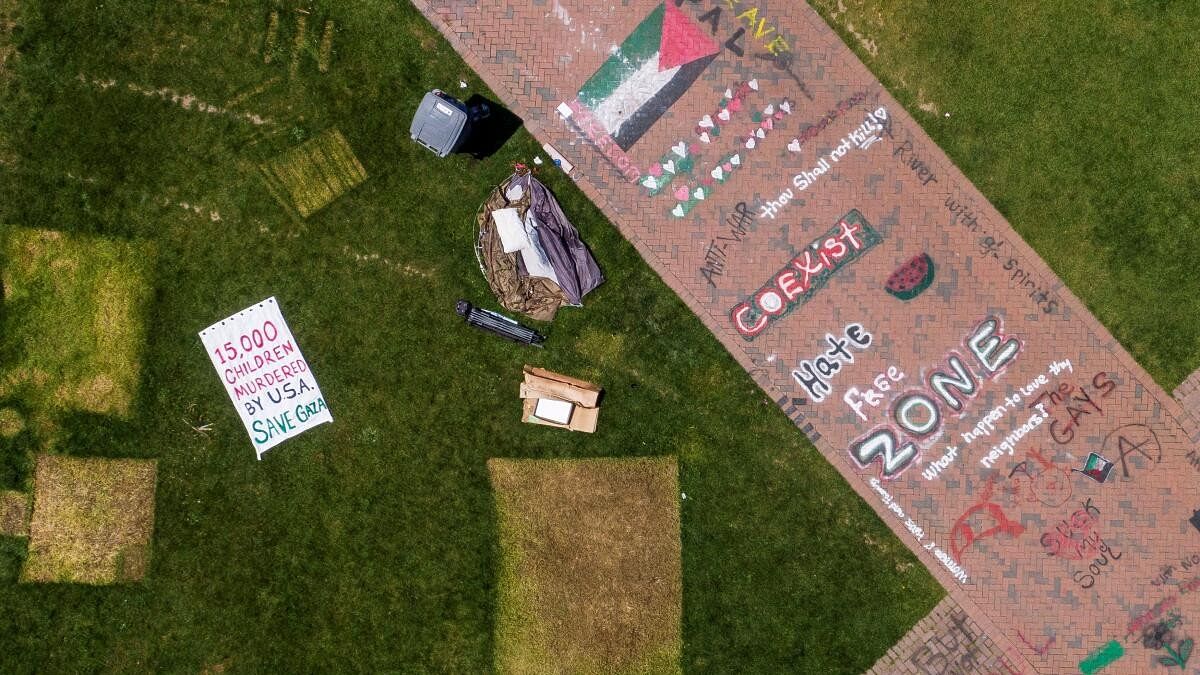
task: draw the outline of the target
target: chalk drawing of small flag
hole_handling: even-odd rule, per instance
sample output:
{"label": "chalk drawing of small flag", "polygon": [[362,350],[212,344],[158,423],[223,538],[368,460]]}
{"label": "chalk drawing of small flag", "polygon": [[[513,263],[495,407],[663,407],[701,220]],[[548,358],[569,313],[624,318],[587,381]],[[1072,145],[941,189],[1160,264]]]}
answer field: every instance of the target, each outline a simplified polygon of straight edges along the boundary
{"label": "chalk drawing of small flag", "polygon": [[1076,469],[1076,470],[1095,481],[1101,483],[1105,482],[1114,465],[1109,461],[1097,453],[1091,452],[1082,470]]}
{"label": "chalk drawing of small flag", "polygon": [[721,46],[671,0],[667,0],[664,4],[657,6],[633,31],[579,90],[578,101],[591,110],[621,150],[628,150],[687,90],[717,55]]}

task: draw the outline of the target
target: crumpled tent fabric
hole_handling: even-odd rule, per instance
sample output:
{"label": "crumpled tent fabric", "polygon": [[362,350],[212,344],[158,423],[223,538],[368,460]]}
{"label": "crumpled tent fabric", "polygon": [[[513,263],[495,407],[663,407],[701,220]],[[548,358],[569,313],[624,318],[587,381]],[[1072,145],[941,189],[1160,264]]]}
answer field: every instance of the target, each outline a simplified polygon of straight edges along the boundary
{"label": "crumpled tent fabric", "polygon": [[[566,305],[579,306],[584,296],[603,282],[604,277],[595,260],[549,190],[529,173],[517,173],[512,175],[493,190],[477,215],[479,234],[476,251],[481,268],[500,304],[506,309],[524,314],[536,320],[551,321],[560,307]],[[536,237],[532,237],[553,267],[559,283],[543,277],[530,277],[522,262],[520,252],[505,253],[491,215],[492,211],[500,208],[517,208],[523,220],[530,214],[536,223]],[[506,196],[514,185],[521,185],[522,193],[518,199],[510,200]]]}

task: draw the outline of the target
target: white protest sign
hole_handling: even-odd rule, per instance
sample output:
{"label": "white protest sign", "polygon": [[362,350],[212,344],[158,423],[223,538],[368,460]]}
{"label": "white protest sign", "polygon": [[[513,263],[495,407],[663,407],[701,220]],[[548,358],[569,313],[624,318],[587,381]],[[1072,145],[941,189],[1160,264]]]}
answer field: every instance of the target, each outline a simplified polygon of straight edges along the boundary
{"label": "white protest sign", "polygon": [[301,353],[273,296],[202,330],[199,334],[207,352],[240,416],[253,443],[258,459],[269,449],[287,439],[322,423],[332,422],[332,418],[315,379]]}

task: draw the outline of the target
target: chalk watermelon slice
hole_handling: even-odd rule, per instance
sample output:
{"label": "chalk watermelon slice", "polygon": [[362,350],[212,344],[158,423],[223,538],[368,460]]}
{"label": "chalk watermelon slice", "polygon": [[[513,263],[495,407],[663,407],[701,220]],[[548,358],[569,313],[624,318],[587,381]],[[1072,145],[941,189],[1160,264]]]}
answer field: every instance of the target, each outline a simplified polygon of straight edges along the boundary
{"label": "chalk watermelon slice", "polygon": [[935,270],[933,261],[928,254],[923,253],[914,257],[894,271],[889,277],[885,285],[886,292],[902,300],[907,301],[919,295],[930,286],[934,278]]}

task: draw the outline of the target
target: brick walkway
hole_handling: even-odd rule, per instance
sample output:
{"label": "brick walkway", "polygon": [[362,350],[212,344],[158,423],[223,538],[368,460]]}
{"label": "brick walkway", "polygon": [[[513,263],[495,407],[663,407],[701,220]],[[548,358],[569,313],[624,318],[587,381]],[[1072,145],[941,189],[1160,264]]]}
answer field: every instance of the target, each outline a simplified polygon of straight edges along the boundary
{"label": "brick walkway", "polygon": [[[953,663],[968,672],[1151,672],[1186,665],[1200,602],[1200,531],[1189,521],[1200,504],[1190,442],[1200,438],[1194,422],[1116,343],[812,10],[804,3],[747,4],[734,0],[592,3],[569,0],[416,0],[419,7],[536,135],[575,164],[574,178],[652,265],[951,593],[991,661]],[[947,662],[926,652],[904,668],[941,673]]]}

